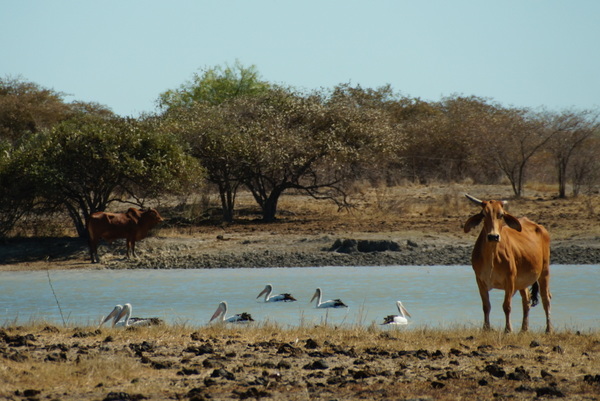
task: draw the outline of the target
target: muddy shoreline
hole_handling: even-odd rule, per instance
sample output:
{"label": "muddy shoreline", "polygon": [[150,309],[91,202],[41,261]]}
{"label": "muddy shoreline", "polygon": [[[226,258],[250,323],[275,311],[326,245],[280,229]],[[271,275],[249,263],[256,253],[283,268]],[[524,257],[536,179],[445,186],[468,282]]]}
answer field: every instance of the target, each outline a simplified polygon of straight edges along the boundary
{"label": "muddy shoreline", "polygon": [[[87,247],[81,239],[71,238],[10,240],[0,244],[0,270],[26,270],[83,268],[132,269],[176,269],[221,268],[290,267],[415,265],[431,266],[436,265],[470,265],[472,245],[465,240],[459,241],[449,238],[395,237],[368,236],[348,238],[329,236],[303,236],[286,238],[274,235],[256,235],[240,237],[208,236],[192,238],[151,237],[139,242],[137,246],[137,258],[126,258],[124,243],[119,240],[110,245],[102,244],[100,248],[101,264],[90,264]],[[551,265],[600,264],[600,246],[593,242],[575,241],[561,241],[551,247]]]}

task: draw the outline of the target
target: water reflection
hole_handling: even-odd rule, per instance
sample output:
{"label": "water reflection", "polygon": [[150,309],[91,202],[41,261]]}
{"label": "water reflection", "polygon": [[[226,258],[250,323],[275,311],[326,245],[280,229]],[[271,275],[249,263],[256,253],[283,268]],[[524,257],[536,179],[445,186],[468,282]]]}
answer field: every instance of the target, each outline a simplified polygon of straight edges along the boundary
{"label": "water reflection", "polygon": [[[481,306],[472,269],[467,266],[420,267],[387,266],[381,267],[270,268],[177,270],[107,270],[8,272],[0,272],[0,325],[42,320],[61,325],[64,319],[70,325],[94,325],[117,304],[133,303],[135,317],[159,317],[171,324],[205,325],[221,300],[227,300],[231,313],[249,312],[259,322],[271,321],[286,326],[323,323],[359,325],[381,324],[385,315],[397,313],[395,301],[400,299],[413,316],[410,327],[443,327],[457,324],[478,327],[482,324]],[[554,327],[584,330],[600,328],[600,318],[597,307],[600,303],[598,266],[552,266],[551,288],[553,296],[552,315]],[[268,282],[273,284],[278,293],[291,292],[299,301],[288,303],[265,303],[255,298]],[[317,287],[322,287],[326,299],[341,298],[348,305],[348,309],[320,310],[308,302]],[[504,320],[501,305],[503,292],[496,290],[491,292],[492,304],[492,325],[503,328]],[[530,327],[535,330],[544,330],[544,313],[540,305],[530,312]],[[520,298],[517,294],[513,302],[513,325],[518,329],[521,319]]]}

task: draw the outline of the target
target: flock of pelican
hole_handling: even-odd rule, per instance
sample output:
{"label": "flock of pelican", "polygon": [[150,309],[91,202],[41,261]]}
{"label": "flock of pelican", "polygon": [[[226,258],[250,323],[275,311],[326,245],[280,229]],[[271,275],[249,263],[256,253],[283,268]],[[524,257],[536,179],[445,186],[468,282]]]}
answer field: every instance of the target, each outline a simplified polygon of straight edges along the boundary
{"label": "flock of pelican", "polygon": [[[157,318],[143,318],[131,317],[132,311],[132,306],[129,302],[123,305],[116,305],[109,315],[104,318],[98,327],[100,327],[112,319],[112,327],[135,327],[162,324],[162,320]],[[226,301],[221,301],[217,309],[209,320],[209,323],[216,319],[220,322],[225,323],[249,323],[255,321],[249,313],[244,312],[227,317],[228,305]],[[273,295],[273,285],[267,284],[263,290],[258,294],[257,299],[264,295],[264,302],[293,302],[298,300],[288,293],[277,294]],[[408,319],[406,318],[411,316],[399,300],[396,303],[399,314],[386,316],[382,325],[408,325]],[[337,299],[322,301],[322,292],[321,288],[317,288],[314,294],[309,302],[312,303],[316,299],[316,308],[346,308],[348,307],[342,300]]]}

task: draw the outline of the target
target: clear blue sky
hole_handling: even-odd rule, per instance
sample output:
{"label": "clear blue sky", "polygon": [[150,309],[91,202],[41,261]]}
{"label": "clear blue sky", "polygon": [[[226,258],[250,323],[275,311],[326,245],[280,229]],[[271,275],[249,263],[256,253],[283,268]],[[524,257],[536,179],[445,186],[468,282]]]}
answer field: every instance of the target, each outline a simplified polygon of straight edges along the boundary
{"label": "clear blue sky", "polygon": [[19,77],[67,94],[66,100],[96,101],[125,116],[155,111],[155,102],[161,92],[178,87],[202,68],[235,63],[236,59],[246,66],[255,65],[265,80],[304,89],[331,88],[341,82],[375,88],[388,83],[403,95],[434,101],[453,94],[473,95],[492,99],[506,106],[589,109],[600,107],[600,1],[596,0],[431,0],[360,1],[346,0],[291,1],[279,0],[196,1],[120,0],[0,0],[0,76]]}

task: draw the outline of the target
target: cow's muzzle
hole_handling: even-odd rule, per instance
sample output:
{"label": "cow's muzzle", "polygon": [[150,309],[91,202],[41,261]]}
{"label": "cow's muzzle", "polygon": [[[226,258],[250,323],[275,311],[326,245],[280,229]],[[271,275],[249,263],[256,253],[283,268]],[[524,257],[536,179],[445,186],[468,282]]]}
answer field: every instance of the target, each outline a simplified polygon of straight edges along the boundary
{"label": "cow's muzzle", "polygon": [[499,242],[500,240],[500,235],[498,234],[488,234],[487,237],[488,241],[491,242]]}

